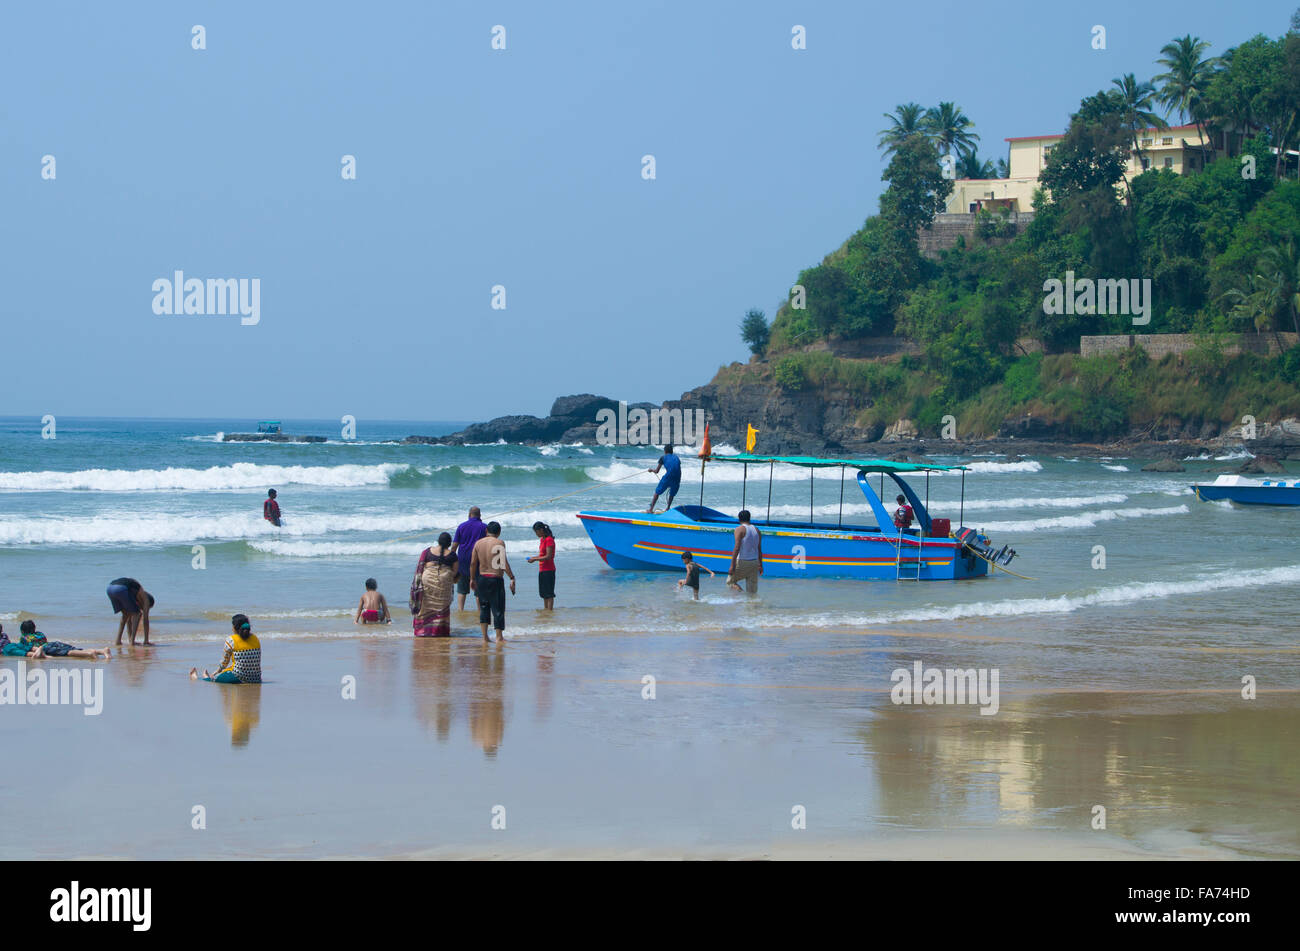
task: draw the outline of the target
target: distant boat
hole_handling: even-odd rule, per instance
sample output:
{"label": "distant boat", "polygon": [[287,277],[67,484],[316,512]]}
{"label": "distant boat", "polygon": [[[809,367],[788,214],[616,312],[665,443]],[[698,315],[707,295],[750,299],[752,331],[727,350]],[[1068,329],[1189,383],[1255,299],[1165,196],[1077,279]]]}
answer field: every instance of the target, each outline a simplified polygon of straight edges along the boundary
{"label": "distant boat", "polygon": [[1300,506],[1300,481],[1287,482],[1283,480],[1264,480],[1257,482],[1238,475],[1226,474],[1219,476],[1212,484],[1192,484],[1192,488],[1200,501],[1228,501],[1244,505]]}
{"label": "distant boat", "polygon": [[[962,526],[965,467],[885,461],[714,454],[707,461],[745,464],[745,486],[750,466],[769,466],[767,505],[770,511],[771,471],[777,463],[809,468],[810,520],[761,518],[763,502],[753,501],[752,524],[762,532],[763,573],[770,578],[846,577],[867,580],[951,580],[986,576],[992,566],[1005,566],[1016,554],[1009,547],[994,551],[987,537]],[[682,552],[690,551],[697,562],[725,575],[732,555],[737,518],[700,504],[681,505],[657,514],[625,511],[582,511],[577,514],[598,553],[611,569],[682,571]],[[948,471],[962,472],[962,500],[955,533],[948,518],[934,518],[913,489],[898,474]],[[837,468],[841,469],[840,516],[836,523],[814,519],[812,469]],[[893,480],[912,508],[918,527],[899,530],[868,477],[874,473]],[[877,525],[843,524],[843,480],[848,471],[856,472],[856,480],[875,517]],[[741,505],[747,504],[743,487]]]}

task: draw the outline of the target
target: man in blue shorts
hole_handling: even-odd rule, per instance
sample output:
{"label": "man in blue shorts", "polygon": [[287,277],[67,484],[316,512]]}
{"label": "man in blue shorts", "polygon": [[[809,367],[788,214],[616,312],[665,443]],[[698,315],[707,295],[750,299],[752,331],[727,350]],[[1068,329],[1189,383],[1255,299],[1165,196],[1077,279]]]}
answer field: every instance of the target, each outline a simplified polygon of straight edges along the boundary
{"label": "man in blue shorts", "polygon": [[664,447],[664,453],[660,458],[654,468],[647,470],[652,474],[658,473],[663,467],[664,473],[659,482],[653,496],[651,505],[647,512],[653,513],[660,495],[667,490],[668,496],[665,512],[671,508],[674,499],[680,488],[681,478],[681,462],[675,453],[673,445],[669,444]]}

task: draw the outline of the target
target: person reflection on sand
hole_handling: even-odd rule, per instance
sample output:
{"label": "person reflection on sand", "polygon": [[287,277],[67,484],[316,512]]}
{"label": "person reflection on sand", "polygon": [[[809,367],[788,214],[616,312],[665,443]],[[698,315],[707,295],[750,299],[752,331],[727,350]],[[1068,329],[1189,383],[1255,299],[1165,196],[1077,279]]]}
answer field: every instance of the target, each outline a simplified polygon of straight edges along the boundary
{"label": "person reflection on sand", "polygon": [[503,695],[504,689],[504,653],[498,650],[492,651],[484,649],[480,655],[473,684],[469,709],[471,738],[481,747],[488,758],[495,758],[503,738],[505,716]]}
{"label": "person reflection on sand", "polygon": [[448,739],[454,716],[454,698],[452,664],[452,640],[448,638],[422,638],[415,642],[411,660],[412,690],[417,718],[426,726],[433,726],[439,741],[444,742]]}
{"label": "person reflection on sand", "polygon": [[237,690],[224,690],[218,691],[221,696],[225,717],[231,731],[231,745],[238,748],[248,746],[253,728],[258,725],[260,718],[260,706],[261,684],[248,684]]}

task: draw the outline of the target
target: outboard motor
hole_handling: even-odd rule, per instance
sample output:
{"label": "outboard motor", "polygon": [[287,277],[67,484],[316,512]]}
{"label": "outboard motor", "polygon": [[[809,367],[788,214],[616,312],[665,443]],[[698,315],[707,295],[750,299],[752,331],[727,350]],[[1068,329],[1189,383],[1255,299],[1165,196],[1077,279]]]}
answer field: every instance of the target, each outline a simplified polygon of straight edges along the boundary
{"label": "outboard motor", "polygon": [[996,552],[992,550],[990,538],[977,532],[973,529],[962,527],[953,536],[962,543],[964,547],[974,552],[993,564],[1001,566],[1007,566],[1016,555],[1015,550],[1005,545]]}

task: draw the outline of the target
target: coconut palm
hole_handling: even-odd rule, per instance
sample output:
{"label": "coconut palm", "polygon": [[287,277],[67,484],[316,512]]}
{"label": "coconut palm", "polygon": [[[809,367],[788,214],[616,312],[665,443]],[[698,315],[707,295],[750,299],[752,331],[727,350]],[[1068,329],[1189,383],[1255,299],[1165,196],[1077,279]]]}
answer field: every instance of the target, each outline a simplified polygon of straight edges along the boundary
{"label": "coconut palm", "polygon": [[1142,153],[1139,142],[1139,133],[1150,128],[1164,129],[1169,125],[1165,119],[1153,111],[1156,98],[1156,91],[1153,82],[1138,82],[1132,72],[1113,80],[1113,84],[1119,91],[1125,110],[1125,123],[1131,131],[1134,152],[1140,162]]}
{"label": "coconut palm", "polygon": [[956,155],[962,152],[973,151],[980,137],[972,131],[974,124],[953,102],[941,102],[938,106],[928,109],[922,121],[923,127],[938,148],[941,155]]}
{"label": "coconut palm", "polygon": [[1250,275],[1244,288],[1233,288],[1222,294],[1221,301],[1230,305],[1229,316],[1249,322],[1260,334],[1272,328],[1275,317],[1285,304],[1286,280],[1280,272],[1270,274],[1258,273]]}
{"label": "coconut palm", "polygon": [[999,178],[1009,178],[1009,166],[1007,160],[999,157],[996,164],[996,176]]}
{"label": "coconut palm", "polygon": [[961,152],[956,165],[957,177],[965,179],[990,179],[998,177],[994,163],[989,160],[981,160],[973,149]]}
{"label": "coconut palm", "polygon": [[1278,275],[1282,282],[1281,292],[1284,306],[1290,313],[1296,333],[1300,336],[1300,247],[1293,238],[1288,238],[1283,244],[1271,246],[1260,255],[1258,266],[1263,273]]}
{"label": "coconut palm", "polygon": [[883,115],[891,122],[891,126],[879,132],[879,148],[884,149],[887,156],[892,154],[901,142],[908,137],[925,131],[924,122],[926,111],[923,107],[916,103],[909,102],[896,107],[894,113]]}
{"label": "coconut palm", "polygon": [[1203,130],[1202,97],[1218,63],[1216,58],[1201,58],[1204,51],[1210,47],[1209,42],[1188,34],[1165,45],[1157,62],[1166,67],[1166,71],[1153,77],[1153,82],[1160,84],[1157,100],[1171,110],[1177,109],[1181,119],[1192,119],[1200,134]]}

